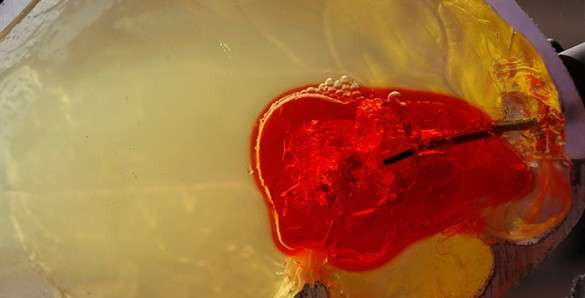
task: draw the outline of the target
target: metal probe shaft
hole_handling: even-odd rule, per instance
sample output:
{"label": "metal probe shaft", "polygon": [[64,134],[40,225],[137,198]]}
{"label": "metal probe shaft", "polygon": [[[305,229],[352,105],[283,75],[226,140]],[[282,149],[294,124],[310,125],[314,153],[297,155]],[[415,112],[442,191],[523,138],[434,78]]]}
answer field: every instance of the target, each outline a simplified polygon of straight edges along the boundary
{"label": "metal probe shaft", "polygon": [[390,165],[407,158],[416,155],[417,152],[448,145],[460,144],[473,141],[491,137],[495,135],[500,135],[504,132],[525,130],[535,126],[538,123],[533,119],[523,119],[521,120],[497,122],[492,126],[470,131],[432,138],[423,142],[416,147],[412,147],[396,154],[384,160],[384,165]]}

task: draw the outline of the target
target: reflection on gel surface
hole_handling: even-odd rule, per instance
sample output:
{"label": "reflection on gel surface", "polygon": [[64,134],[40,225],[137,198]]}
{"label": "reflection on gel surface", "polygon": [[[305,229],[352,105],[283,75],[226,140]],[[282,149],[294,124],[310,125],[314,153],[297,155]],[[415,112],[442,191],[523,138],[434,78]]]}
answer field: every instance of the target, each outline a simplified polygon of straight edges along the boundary
{"label": "reflection on gel surface", "polygon": [[[26,287],[0,286],[0,292],[24,294],[24,288],[39,287],[35,297],[293,297],[307,283],[318,281],[329,289],[330,297],[472,297],[481,292],[493,269],[491,245],[505,241],[520,244],[534,243],[562,221],[571,207],[563,131],[564,124],[556,88],[540,56],[524,36],[509,26],[481,0],[371,1],[332,0],[283,2],[267,1],[125,0],[81,1],[42,1],[0,44],[5,61],[0,64],[0,192],[0,279]],[[487,128],[489,137],[462,144],[448,143],[432,149],[424,136],[445,136]],[[413,156],[399,163],[406,169],[385,171],[384,158],[413,147]],[[299,104],[305,96],[322,102],[353,103],[350,112]],[[518,120],[535,124],[525,129],[496,133],[488,127]],[[286,116],[280,110],[285,96],[294,97],[302,116]],[[263,128],[274,125],[274,149],[263,150]],[[356,179],[357,168],[342,170],[344,162],[357,158],[367,173]],[[491,159],[479,161],[469,152],[485,150]],[[282,194],[303,182],[306,187],[290,196]],[[347,89],[334,90],[335,79],[344,79]],[[347,186],[362,178],[367,187]],[[327,204],[326,193],[333,192],[335,203]],[[418,185],[404,195],[405,185]],[[331,140],[326,145],[312,135]],[[389,219],[375,216],[380,209]]]}

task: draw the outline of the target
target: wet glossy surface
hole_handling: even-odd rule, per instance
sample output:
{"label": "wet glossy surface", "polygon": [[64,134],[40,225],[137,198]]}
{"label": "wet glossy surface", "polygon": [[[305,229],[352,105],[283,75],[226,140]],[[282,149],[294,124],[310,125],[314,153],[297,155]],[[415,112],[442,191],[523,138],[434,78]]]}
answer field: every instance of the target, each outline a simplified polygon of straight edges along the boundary
{"label": "wet glossy surface", "polygon": [[[35,297],[192,297],[194,293],[202,297],[289,297],[312,273],[297,274],[298,264],[281,253],[271,240],[269,214],[250,174],[249,135],[260,111],[282,91],[348,75],[364,86],[406,88],[445,93],[461,98],[496,120],[527,116],[553,120],[546,138],[509,136],[509,141],[534,170],[540,196],[527,196],[518,205],[510,204],[495,212],[488,223],[489,237],[519,241],[537,237],[561,221],[568,205],[561,187],[566,180],[562,158],[562,132],[557,93],[540,59],[524,38],[516,34],[480,1],[402,1],[358,3],[354,1],[308,1],[279,3],[272,1],[68,1],[48,0],[0,43],[0,163],[1,167],[0,234],[2,238],[0,265],[0,291]],[[449,236],[439,234],[418,242],[384,266],[368,272],[350,273],[325,266],[334,297],[416,297],[473,296],[489,277],[493,259],[486,242],[467,235]],[[537,199],[541,203],[531,219],[520,212]],[[536,148],[532,145],[553,138],[558,146]],[[552,162],[539,165],[543,152]],[[421,26],[403,26],[415,19]],[[517,218],[526,219],[526,224],[517,224]]]}
{"label": "wet glossy surface", "polygon": [[[460,99],[439,94],[399,89],[373,89],[361,86],[345,77],[340,80],[331,80],[320,86],[308,87],[302,91],[293,91],[276,100],[260,118],[252,140],[252,153],[255,175],[264,194],[272,217],[275,241],[282,251],[290,255],[309,254],[320,255],[335,267],[352,271],[370,270],[385,264],[411,244],[438,233],[480,235],[485,228],[484,209],[523,198],[534,189],[533,172],[504,139],[496,135],[481,139],[423,149],[432,140],[480,130],[489,130],[493,123],[489,116]],[[388,165],[384,164],[385,158],[415,147],[415,156]]]}

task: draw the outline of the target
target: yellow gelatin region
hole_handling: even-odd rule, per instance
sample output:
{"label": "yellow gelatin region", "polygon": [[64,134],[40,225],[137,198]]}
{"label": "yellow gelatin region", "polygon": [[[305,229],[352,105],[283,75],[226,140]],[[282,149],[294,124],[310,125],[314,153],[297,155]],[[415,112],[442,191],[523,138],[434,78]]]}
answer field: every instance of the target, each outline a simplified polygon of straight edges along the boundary
{"label": "yellow gelatin region", "polygon": [[[42,0],[0,40],[0,158],[0,297],[127,297],[292,298],[308,281],[322,281],[334,298],[435,297],[474,297],[480,294],[493,272],[494,260],[490,246],[501,241],[522,244],[537,241],[563,220],[571,205],[559,95],[541,57],[528,40],[506,22],[483,0],[308,0],[304,1],[229,0]],[[325,82],[345,75],[363,86],[407,88],[447,94],[465,100],[489,114],[495,121],[535,120],[536,128],[503,136],[534,172],[534,191],[525,198],[486,211],[487,229],[480,235],[455,235],[447,231],[417,242],[382,267],[363,272],[340,271],[326,264],[290,258],[279,252],[272,238],[267,209],[250,173],[250,135],[259,112],[277,95],[292,88]]]}

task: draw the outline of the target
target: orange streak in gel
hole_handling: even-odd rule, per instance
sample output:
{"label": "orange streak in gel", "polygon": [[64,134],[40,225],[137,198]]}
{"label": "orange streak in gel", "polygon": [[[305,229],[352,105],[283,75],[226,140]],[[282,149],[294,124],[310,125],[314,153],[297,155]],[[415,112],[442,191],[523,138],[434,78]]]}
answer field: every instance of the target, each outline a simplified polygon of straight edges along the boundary
{"label": "orange streak in gel", "polygon": [[[287,255],[296,255],[311,251],[324,255],[329,263],[341,269],[353,271],[369,270],[384,264],[413,243],[440,232],[479,234],[484,228],[483,209],[516,200],[530,193],[534,185],[532,172],[510,146],[501,138],[496,136],[460,144],[452,144],[426,151],[388,166],[383,165],[384,159],[436,136],[475,130],[492,125],[493,121],[485,113],[462,100],[441,94],[409,90],[361,88],[349,95],[337,96],[293,90],[277,98],[260,116],[252,136],[252,161],[255,177],[270,211],[274,240],[279,249]],[[391,91],[398,91],[401,95],[387,96]]]}

